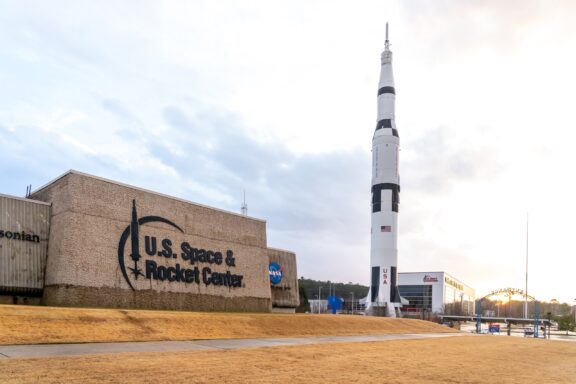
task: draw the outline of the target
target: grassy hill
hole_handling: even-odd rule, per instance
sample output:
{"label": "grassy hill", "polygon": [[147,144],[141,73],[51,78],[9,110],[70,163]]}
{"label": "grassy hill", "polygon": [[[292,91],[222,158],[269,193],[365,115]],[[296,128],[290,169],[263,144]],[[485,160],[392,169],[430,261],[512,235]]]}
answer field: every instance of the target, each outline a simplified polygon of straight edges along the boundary
{"label": "grassy hill", "polygon": [[286,337],[348,335],[455,332],[454,330],[429,322],[417,320],[381,318],[360,316],[339,315],[239,313],[211,313],[135,310],[68,308],[29,306],[0,305],[0,344],[61,343],[127,341],[187,340],[202,339]]}

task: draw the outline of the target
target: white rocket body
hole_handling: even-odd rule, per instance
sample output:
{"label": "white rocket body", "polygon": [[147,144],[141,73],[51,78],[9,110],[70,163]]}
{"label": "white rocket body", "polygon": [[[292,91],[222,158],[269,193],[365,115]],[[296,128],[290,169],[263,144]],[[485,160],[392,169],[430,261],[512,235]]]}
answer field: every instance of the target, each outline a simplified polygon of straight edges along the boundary
{"label": "white rocket body", "polygon": [[400,190],[399,167],[399,137],[395,122],[395,92],[392,65],[392,53],[389,49],[388,30],[386,25],[386,40],[385,49],[381,57],[381,68],[378,95],[377,124],[372,143],[372,179],[371,252],[371,283],[366,302],[367,313],[395,317],[401,305],[401,301],[397,285],[397,245],[399,194]]}

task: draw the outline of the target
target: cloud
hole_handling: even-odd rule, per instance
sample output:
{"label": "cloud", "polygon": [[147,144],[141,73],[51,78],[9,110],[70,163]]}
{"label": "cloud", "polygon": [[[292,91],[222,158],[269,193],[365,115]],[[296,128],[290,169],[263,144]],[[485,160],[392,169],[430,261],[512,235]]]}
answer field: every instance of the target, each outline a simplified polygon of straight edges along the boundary
{"label": "cloud", "polygon": [[[369,198],[369,155],[361,150],[341,151],[319,154],[296,155],[280,142],[270,143],[251,138],[235,115],[212,110],[196,110],[192,107],[181,107],[171,106],[163,110],[164,119],[170,127],[160,139],[148,144],[148,151],[163,161],[174,166],[181,176],[204,182],[209,185],[221,187],[221,193],[229,197],[225,203],[238,205],[242,190],[246,190],[249,204],[257,212],[266,213],[266,217],[276,217],[278,229],[293,230],[304,227],[311,231],[333,228],[349,221],[358,205],[350,196],[364,195],[367,199],[359,204],[367,210]],[[187,149],[169,150],[171,146]],[[228,208],[237,211],[236,205]]]}
{"label": "cloud", "polygon": [[[336,260],[349,259],[351,251],[366,260],[351,268],[360,276],[367,263],[369,227],[370,154],[360,149],[313,154],[294,154],[284,143],[261,140],[250,135],[238,116],[220,108],[191,103],[173,104],[159,108],[154,112],[132,112],[131,108],[118,100],[102,99],[97,105],[109,111],[110,115],[94,114],[85,119],[72,119],[74,112],[62,112],[55,121],[38,111],[34,113],[36,125],[16,128],[16,135],[5,128],[0,131],[0,139],[11,146],[10,155],[0,168],[5,175],[6,185],[24,184],[11,169],[19,157],[28,160],[19,164],[18,173],[27,175],[37,187],[71,168],[135,185],[238,213],[242,197],[242,190],[246,191],[250,215],[268,220],[268,245],[297,251],[303,272],[314,275],[330,277],[324,267]],[[99,131],[98,126],[113,123],[115,127]],[[142,114],[157,115],[149,122]],[[66,120],[70,122],[59,126],[56,122]],[[107,147],[101,147],[100,142],[108,143]],[[45,130],[42,125],[54,128]]]}
{"label": "cloud", "polygon": [[[178,106],[173,105],[161,111],[168,128],[157,140],[147,145],[147,150],[162,161],[174,167],[181,179],[195,181],[187,193],[193,200],[238,212],[243,190],[245,190],[250,214],[268,220],[268,245],[293,250],[298,254],[300,269],[309,275],[330,278],[326,266],[340,260],[358,259],[357,263],[350,264],[344,276],[363,276],[368,262],[369,244],[370,155],[359,149],[318,154],[294,154],[283,143],[262,141],[249,135],[238,117],[228,112],[189,105]],[[205,194],[198,190],[199,183],[206,186]],[[169,150],[173,146],[187,150]],[[166,156],[172,152],[179,153],[175,156]]]}
{"label": "cloud", "polygon": [[464,141],[454,139],[458,134],[448,127],[436,127],[423,132],[418,136],[412,138],[403,148],[410,148],[402,153],[408,154],[401,159],[402,182],[404,190],[411,190],[421,194],[430,195],[438,195],[445,194],[454,187],[455,183],[467,181],[472,182],[477,181],[488,182],[498,177],[504,168],[503,162],[495,148],[483,143],[476,142],[468,144]]}
{"label": "cloud", "polygon": [[117,100],[111,99],[103,99],[100,104],[101,104],[102,108],[119,118],[120,123],[141,123],[133,114],[124,104]]}
{"label": "cloud", "polygon": [[[573,1],[562,0],[551,3],[537,0],[512,0],[506,1],[490,0],[468,1],[452,0],[436,1],[416,0],[403,3],[405,21],[409,24],[416,40],[425,38],[428,42],[423,56],[442,61],[453,59],[457,56],[466,56],[484,48],[492,49],[502,56],[512,55],[519,46],[533,43],[534,31],[542,30],[544,34],[552,28],[562,28],[565,36],[571,32],[565,28],[576,10],[576,5]],[[551,19],[555,20],[555,25],[550,25]]]}
{"label": "cloud", "polygon": [[239,212],[243,189],[246,193],[250,215],[266,219],[268,223],[268,243],[272,246],[294,250],[298,254],[301,271],[313,276],[329,278],[331,273],[325,267],[339,260],[357,260],[346,268],[342,277],[363,276],[368,264],[370,223],[370,154],[360,149],[314,154],[294,154],[285,143],[261,140],[248,134],[239,117],[229,112],[194,104],[164,106],[161,112],[165,127],[145,144],[144,150],[159,161],[173,168],[180,180],[188,187],[180,193],[193,201]]}

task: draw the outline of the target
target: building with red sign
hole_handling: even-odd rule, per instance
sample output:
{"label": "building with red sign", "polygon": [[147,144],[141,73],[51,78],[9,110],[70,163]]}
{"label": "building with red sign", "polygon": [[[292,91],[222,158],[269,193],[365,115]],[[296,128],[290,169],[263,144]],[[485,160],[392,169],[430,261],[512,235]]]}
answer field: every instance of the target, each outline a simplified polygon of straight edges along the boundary
{"label": "building with red sign", "polygon": [[474,304],[476,299],[475,290],[458,279],[445,272],[409,272],[407,273],[399,273],[399,289],[403,302],[402,312],[406,314],[417,314],[428,313],[462,315],[470,315],[474,314],[475,308]]}

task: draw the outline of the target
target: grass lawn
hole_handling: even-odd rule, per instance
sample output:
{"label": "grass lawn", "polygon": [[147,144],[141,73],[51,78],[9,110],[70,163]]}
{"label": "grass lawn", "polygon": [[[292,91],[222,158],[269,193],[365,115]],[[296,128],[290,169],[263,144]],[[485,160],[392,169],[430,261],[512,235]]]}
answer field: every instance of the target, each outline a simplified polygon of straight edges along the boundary
{"label": "grass lawn", "polygon": [[78,343],[85,342],[142,341],[237,338],[284,337],[378,334],[455,332],[456,331],[430,322],[415,320],[339,315],[286,314],[214,313],[137,310],[96,309],[0,305],[0,344]]}
{"label": "grass lawn", "polygon": [[208,351],[97,355],[69,357],[0,360],[0,382],[8,384],[35,383],[170,383],[174,382],[201,383],[407,383],[415,384],[446,383],[576,383],[576,343],[490,336],[452,338],[296,346],[246,349],[229,351]]}

